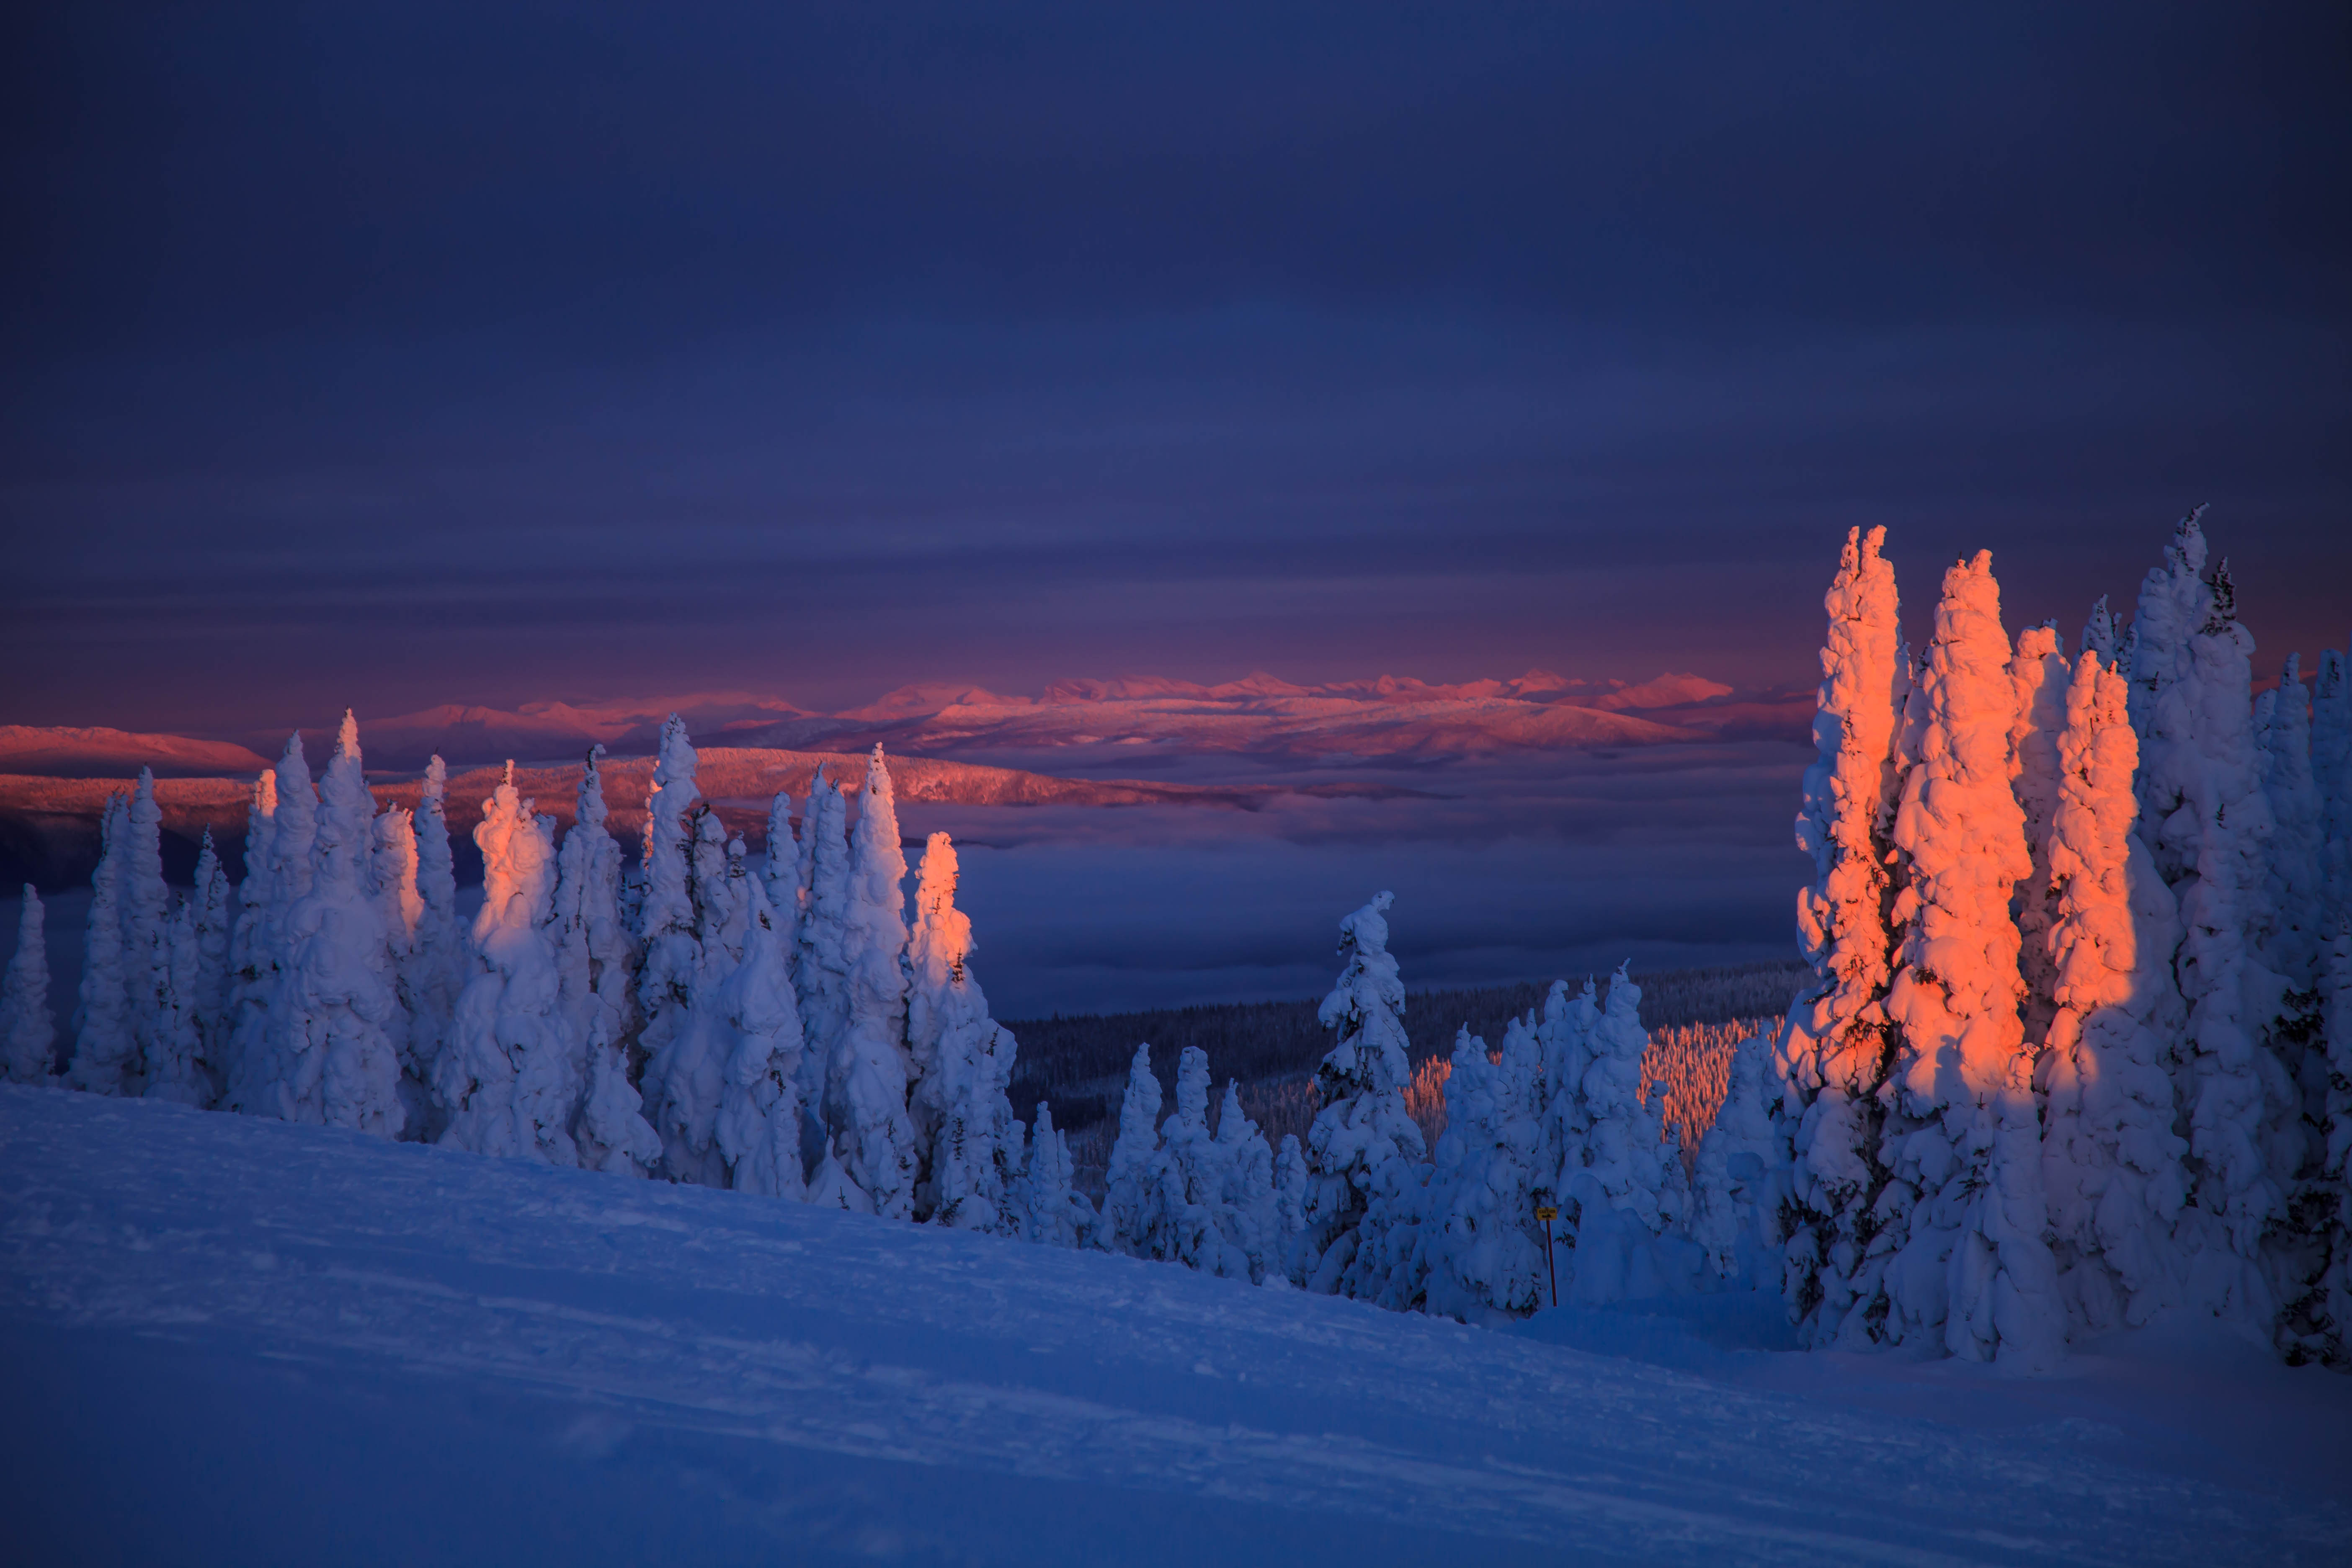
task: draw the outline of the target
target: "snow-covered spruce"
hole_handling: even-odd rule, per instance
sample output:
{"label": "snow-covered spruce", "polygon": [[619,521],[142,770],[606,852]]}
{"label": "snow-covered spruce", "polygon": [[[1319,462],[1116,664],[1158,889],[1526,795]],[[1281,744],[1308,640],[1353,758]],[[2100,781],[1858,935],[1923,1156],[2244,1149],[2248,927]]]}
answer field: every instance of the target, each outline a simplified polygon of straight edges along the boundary
{"label": "snow-covered spruce", "polygon": [[1237,1082],[1229,1080],[1217,1121],[1215,1169],[1220,1185],[1213,1216],[1222,1239],[1220,1273],[1257,1283],[1287,1282],[1282,1261],[1284,1230],[1275,1186],[1274,1155],[1262,1132],[1242,1108]]}
{"label": "snow-covered spruce", "polygon": [[1769,1111],[1779,1098],[1777,1085],[1767,1086],[1771,1068],[1772,1042],[1760,1033],[1739,1039],[1728,1068],[1726,1095],[1696,1152],[1684,1233],[1705,1250],[1708,1268],[1721,1279],[1777,1290],[1780,1286],[1778,1217],[1790,1180],[1784,1153]]}
{"label": "snow-covered spruce", "polygon": [[1322,1026],[1336,1030],[1339,1038],[1318,1068],[1317,1082],[1321,1105],[1306,1141],[1307,1184],[1295,1279],[1325,1295],[1350,1289],[1346,1278],[1356,1250],[1356,1229],[1373,1199],[1393,1184],[1408,1180],[1427,1153],[1423,1135],[1405,1110],[1402,1092],[1410,1076],[1403,1024],[1403,992],[1395,959],[1388,952],[1386,912],[1393,904],[1393,893],[1383,891],[1340,921],[1342,973],[1318,1012]]}
{"label": "snow-covered spruce", "polygon": [[173,1071],[176,1066],[158,1063],[158,1055],[175,1055],[180,1044],[161,1042],[165,1028],[176,1026],[178,1007],[171,994],[171,897],[162,871],[161,816],[152,769],[142,768],[119,829],[120,881],[118,890],[121,915],[126,1016],[133,1041],[133,1055],[127,1068],[126,1091],[142,1094],[160,1064]]}
{"label": "snow-covered spruce", "polygon": [[1306,1228],[1305,1206],[1307,1185],[1306,1158],[1301,1142],[1296,1134],[1286,1134],[1275,1154],[1273,1170],[1274,1248],[1268,1261],[1269,1278],[1277,1272],[1286,1279],[1297,1279],[1300,1271],[1297,1260]]}
{"label": "snow-covered spruce", "polygon": [[92,879],[93,897],[88,918],[83,967],[74,1023],[75,1048],[66,1077],[70,1088],[104,1096],[137,1092],[132,1076],[140,1065],[127,985],[122,910],[127,814],[121,796],[110,795],[100,823],[100,857]]}
{"label": "snow-covered spruce", "polygon": [[696,967],[685,977],[686,1001],[646,1061],[645,1083],[660,1086],[658,1095],[648,1095],[650,1120],[663,1144],[663,1172],[671,1180],[716,1186],[728,1185],[726,1161],[717,1139],[717,1120],[733,1043],[718,993],[740,963],[750,883],[739,858],[731,854],[718,816],[707,805],[699,805],[686,822],[688,900],[696,918],[691,949]]}
{"label": "snow-covered spruce", "polygon": [[1815,881],[1798,895],[1798,932],[1816,981],[1791,1008],[1776,1063],[1793,1143],[1785,1287],[1791,1314],[1805,1342],[1818,1346],[1865,1340],[1883,1311],[1882,1275],[1892,1247],[1876,1213],[1888,1173],[1881,1151],[1884,1084],[1892,1049],[1885,1009],[1895,933],[1893,906],[1903,867],[1890,837],[1904,780],[1898,732],[1910,686],[1909,660],[1901,645],[1895,578],[1883,554],[1884,529],[1850,531],[1825,605],[1829,617],[1814,731],[1819,757],[1806,773],[1796,842],[1814,861]]}
{"label": "snow-covered spruce", "polygon": [[[280,993],[293,983],[294,941],[289,926],[295,906],[310,892],[313,879],[312,855],[318,834],[319,803],[298,729],[257,801],[267,807],[267,870],[262,874],[267,898],[245,900],[236,940],[247,961],[239,970],[240,988],[231,1053],[229,1107],[247,1113],[288,1117],[279,1089],[294,1070],[289,1040],[277,1026]],[[249,835],[247,890],[255,885],[254,837]]]}
{"label": "snow-covered spruce", "polygon": [[187,907],[194,953],[193,983],[175,978],[175,986],[194,1016],[209,1084],[205,1106],[216,1104],[226,1087],[226,1049],[229,1021],[230,995],[229,950],[234,921],[231,891],[208,826],[202,835],[193,889]]}
{"label": "snow-covered spruce", "polygon": [[2181,1296],[2184,1269],[2172,1231],[2186,1198],[2185,1142],[2175,1134],[2172,1084],[2166,1065],[2185,1022],[2168,960],[2180,937],[2174,905],[2136,830],[2137,742],[2128,720],[2126,681],[2086,648],[2072,674],[2060,746],[2061,796],[2053,817],[2048,857],[2056,915],[2048,934],[2056,1006],[2036,1075],[2045,1098],[2042,1162],[2050,1231],[2071,1327],[2079,1335],[2141,1322]]}
{"label": "snow-covered spruce", "polygon": [[1073,1248],[1097,1246],[1101,1220],[1085,1196],[1072,1189],[1073,1168],[1066,1137],[1053,1127],[1049,1103],[1039,1102],[1035,1125],[1016,1193],[1022,1221],[1021,1237],[1033,1243]]}
{"label": "snow-covered spruce", "polygon": [[[2255,709],[2255,727],[2262,751],[2262,779],[2275,826],[2268,847],[2263,918],[2257,930],[2259,959],[2294,997],[2283,996],[2276,1005],[2294,1026],[2278,1033],[2306,1037],[2316,1026],[2317,966],[2326,931],[2325,807],[2313,766],[2310,700],[2301,680],[2299,655],[2289,654],[2279,686],[2262,695]],[[2288,1061],[2289,1075],[2300,1079],[2299,1062]]]}
{"label": "snow-covered spruce", "polygon": [[2179,1233],[2189,1258],[2189,1302],[2201,1309],[2252,1324],[2269,1324],[2277,1308],[2263,1267],[2263,1237],[2284,1215],[2286,1191],[2305,1152],[2295,1086],[2262,1038],[2269,1020],[2257,1017],[2257,999],[2278,993],[2248,945],[2265,902],[2267,845],[2274,826],[2262,784],[2252,718],[2251,637],[2237,621],[2225,563],[2207,583],[2201,507],[2179,522],[2162,565],[2149,572],[2140,591],[2130,710],[2140,738],[2140,832],[2177,902],[2183,934],[2173,967],[2189,1015],[2186,1044],[2176,1068],[2176,1094],[2188,1114],[2192,1208],[2183,1215]]}
{"label": "snow-covered spruce", "polygon": [[436,1110],[429,1079],[421,1064],[437,1049],[437,1040],[419,1046],[419,1033],[433,1024],[420,1017],[413,983],[424,905],[419,889],[419,852],[414,816],[396,805],[375,816],[373,825],[372,879],[383,924],[397,1010],[393,1033],[401,1065],[399,1089],[403,1109],[404,1136],[417,1138]]}
{"label": "snow-covered spruce", "polygon": [[1475,1322],[1498,1315],[1524,1315],[1537,1309],[1548,1273],[1541,1227],[1535,1216],[1541,1079],[1540,1047],[1531,1023],[1514,1019],[1496,1058],[1490,1060],[1484,1041],[1460,1030],[1446,1086],[1447,1121],[1423,1202],[1416,1271],[1423,1305],[1433,1313]]}
{"label": "snow-covered spruce", "polygon": [[559,1007],[585,1066],[581,1107],[570,1132],[582,1167],[644,1177],[660,1158],[661,1141],[643,1115],[642,1099],[631,1078],[628,1052],[635,1034],[635,1001],[631,987],[635,958],[621,910],[621,848],[608,831],[599,763],[604,748],[598,744],[589,750],[577,797],[574,824],[564,838],[558,860],[557,893],[550,933],[559,968]]}
{"label": "snow-covered spruce", "polygon": [[826,1106],[835,1157],[845,1176],[865,1194],[875,1213],[889,1218],[911,1218],[923,1155],[908,1110],[911,1068],[906,1044],[908,979],[904,962],[908,938],[902,887],[907,869],[900,844],[890,777],[878,743],[869,760],[858,821],[852,835],[844,937],[848,1003],[848,1018],[828,1069]]}
{"label": "snow-covered spruce", "polygon": [[2042,1237],[2045,1216],[2036,1108],[2020,1014],[2019,931],[2010,909],[2014,889],[2033,869],[2010,774],[2016,696],[1989,551],[1948,569],[1919,684],[1926,721],[1893,834],[1911,872],[1897,911],[1906,921],[1899,967],[1885,1005],[1901,1040],[1894,1074],[1903,1120],[1880,1212],[1900,1225],[1901,1244],[1885,1276],[1886,1339],[2030,1371],[2049,1368],[2063,1354],[2064,1320],[2054,1263]]}
{"label": "snow-covered spruce", "polygon": [[1158,1257],[1160,1200],[1158,1160],[1161,1090],[1150,1067],[1148,1042],[1137,1047],[1122,1100],[1118,1131],[1106,1168],[1106,1191],[1102,1208],[1103,1243],[1108,1249],[1139,1258]]}
{"label": "snow-covered spruce", "polygon": [[364,781],[356,722],[347,711],[335,752],[320,781],[318,809],[309,842],[287,830],[289,782],[281,772],[277,865],[278,891],[292,879],[294,847],[308,847],[307,883],[284,912],[285,966],[267,1021],[268,1076],[254,1084],[250,1110],[284,1120],[352,1128],[391,1139],[403,1129],[395,1031],[400,1026],[388,945],[370,868],[374,803]]}
{"label": "snow-covered spruce", "polygon": [[533,815],[532,803],[519,798],[509,763],[473,835],[485,866],[485,900],[472,929],[476,967],[458,1000],[452,1037],[435,1060],[435,1089],[446,1121],[439,1143],[494,1156],[535,1158],[562,1166],[579,1162],[569,1132],[583,1089],[581,1064],[562,1012],[558,967],[549,931],[556,879],[552,819]]}
{"label": "snow-covered spruce", "polygon": [[823,1114],[830,1064],[845,1034],[849,1015],[847,921],[849,896],[849,853],[846,803],[840,787],[818,771],[803,811],[803,837],[795,852],[795,879],[806,878],[796,933],[793,975],[805,1043],[802,1083],[803,1103]]}
{"label": "snow-covered spruce", "polygon": [[714,1132],[732,1188],[796,1201],[805,1194],[798,1077],[803,1038],[783,942],[783,923],[769,908],[764,889],[753,879],[744,883],[746,911],[742,958],[715,994],[716,1010],[729,1035]]}
{"label": "snow-covered spruce", "polygon": [[640,1022],[639,1047],[645,1065],[641,1083],[646,1121],[658,1129],[672,1116],[664,1076],[681,1031],[688,1026],[703,963],[697,911],[690,889],[697,760],[682,719],[672,713],[664,725],[647,807],[635,994]]}
{"label": "snow-covered spruce", "polygon": [[220,1103],[224,1109],[242,1110],[248,1076],[240,1058],[243,1048],[260,1038],[280,968],[276,946],[271,870],[277,804],[275,770],[265,770],[257,776],[249,803],[244,855],[246,874],[237,890],[237,912],[229,932],[227,981],[217,1057],[224,1089]]}
{"label": "snow-covered spruce", "polygon": [[969,960],[974,948],[970,921],[954,904],[960,867],[949,834],[930,835],[918,872],[914,922],[908,952],[909,979],[908,1041],[916,1074],[909,1116],[929,1152],[913,1206],[916,1218],[969,1229],[1003,1233],[1019,1227],[1007,1195],[1017,1165],[1017,1131],[1006,1092],[1013,1068],[1015,1047],[1012,1036],[994,1021]]}
{"label": "snow-covered spruce", "polygon": [[[403,1003],[411,1018],[404,1061],[404,1072],[419,1086],[431,1084],[436,1055],[450,1034],[457,997],[472,972],[467,929],[457,916],[453,857],[446,806],[446,766],[437,754],[429,759],[412,829],[415,844],[415,892],[419,906],[410,951],[396,973]],[[408,1135],[430,1142],[442,1131],[438,1104],[426,1093],[424,1121],[408,1129]]]}
{"label": "snow-covered spruce", "polygon": [[2058,750],[2071,673],[2055,627],[2046,625],[2020,632],[2009,669],[2014,701],[2011,750],[2012,785],[2021,811],[2032,869],[2018,889],[2012,905],[2021,940],[2020,965],[2024,989],[2023,1015],[2026,1039],[2038,1044],[2046,1035],[2055,1007],[2053,994],[2056,980],[2048,935],[2054,914],[2048,859],[2048,839],[2060,790]]}
{"label": "snow-covered spruce", "polygon": [[45,910],[33,884],[23,884],[17,946],[0,984],[0,1080],[28,1084],[51,1083],[55,1073],[55,1020],[47,1001],[49,980],[44,929]]}
{"label": "snow-covered spruce", "polygon": [[1640,1097],[1640,1068],[1648,1037],[1639,1022],[1640,990],[1622,965],[1588,1033],[1590,1058],[1579,1089],[1589,1130],[1554,1181],[1574,1249],[1561,1258],[1562,1297],[1589,1306],[1694,1288],[1695,1251],[1674,1235],[1690,1197],[1678,1149],[1664,1142],[1657,1100],[1645,1104]]}

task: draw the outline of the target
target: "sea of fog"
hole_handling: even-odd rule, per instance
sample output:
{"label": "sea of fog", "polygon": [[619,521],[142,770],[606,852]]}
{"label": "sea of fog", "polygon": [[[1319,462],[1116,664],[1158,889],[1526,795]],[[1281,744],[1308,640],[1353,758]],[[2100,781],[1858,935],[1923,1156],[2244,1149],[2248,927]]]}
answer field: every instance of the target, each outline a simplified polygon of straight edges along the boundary
{"label": "sea of fog", "polygon": [[[901,828],[910,844],[939,829],[955,836],[963,869],[959,900],[974,922],[977,972],[999,1017],[1319,995],[1333,977],[1338,920],[1381,889],[1395,892],[1391,944],[1411,989],[1586,974],[1629,960],[1641,970],[1793,956],[1793,894],[1810,868],[1790,840],[1800,777],[1811,748],[1771,742],[1544,756],[1502,763],[1278,770],[1241,760],[1192,758],[1145,767],[1130,753],[1055,772],[1223,783],[1343,782],[1385,785],[1400,793],[1369,800],[1271,795],[1261,808],[901,806]],[[63,1030],[71,1009],[89,895],[79,890],[51,899],[52,1004]],[[15,948],[17,900],[0,901],[0,953]],[[453,802],[452,820],[464,832],[467,815]]]}

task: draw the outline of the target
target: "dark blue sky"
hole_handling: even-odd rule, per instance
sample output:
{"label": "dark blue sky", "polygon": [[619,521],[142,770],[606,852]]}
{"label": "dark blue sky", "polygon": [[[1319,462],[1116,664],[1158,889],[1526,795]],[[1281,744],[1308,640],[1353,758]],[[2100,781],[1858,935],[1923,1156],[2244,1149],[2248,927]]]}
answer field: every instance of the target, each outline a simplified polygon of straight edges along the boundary
{"label": "dark blue sky", "polygon": [[2180,509],[2208,500],[2265,668],[2352,633],[2351,12],[2343,7],[27,7],[5,22],[5,428],[0,428],[0,721],[212,728],[531,697],[747,687],[835,707],[912,679],[969,679],[1018,690],[1067,674],[1477,677],[1546,667],[1629,678],[1681,666],[1757,683],[1809,679],[1822,583],[1848,522],[1887,522],[1916,618],[1954,552],[1990,545],[2017,624],[2130,593]]}

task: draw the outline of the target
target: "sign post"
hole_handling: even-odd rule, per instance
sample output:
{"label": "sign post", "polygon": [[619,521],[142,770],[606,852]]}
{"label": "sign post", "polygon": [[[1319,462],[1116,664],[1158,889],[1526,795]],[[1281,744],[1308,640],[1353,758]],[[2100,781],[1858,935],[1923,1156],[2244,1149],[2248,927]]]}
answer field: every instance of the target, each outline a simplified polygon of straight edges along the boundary
{"label": "sign post", "polygon": [[1545,1227],[1547,1247],[1547,1259],[1550,1280],[1551,1306],[1558,1306],[1556,1261],[1554,1258],[1551,1226],[1558,1214],[1557,1207],[1550,1205],[1538,1205],[1536,1212]]}

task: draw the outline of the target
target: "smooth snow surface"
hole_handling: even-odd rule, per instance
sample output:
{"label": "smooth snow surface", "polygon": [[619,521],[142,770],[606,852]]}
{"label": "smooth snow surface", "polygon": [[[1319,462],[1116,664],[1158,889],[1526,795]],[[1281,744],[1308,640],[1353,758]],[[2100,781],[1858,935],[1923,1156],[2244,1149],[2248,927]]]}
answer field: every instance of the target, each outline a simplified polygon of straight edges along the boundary
{"label": "smooth snow surface", "polygon": [[1959,1363],[1795,1352],[1769,1298],[1732,1294],[1685,1304],[1682,1316],[1563,1309],[1499,1332],[1108,1255],[1029,1246],[703,1188],[656,1184],[160,1103],[0,1085],[0,1490],[13,1563],[734,1562],[1469,1563],[2340,1563],[2352,1521],[2339,1495],[2352,1446],[2352,1379],[2281,1367],[2261,1345],[2168,1343],[2159,1331],[2076,1354],[2063,1377],[2021,1382]]}

